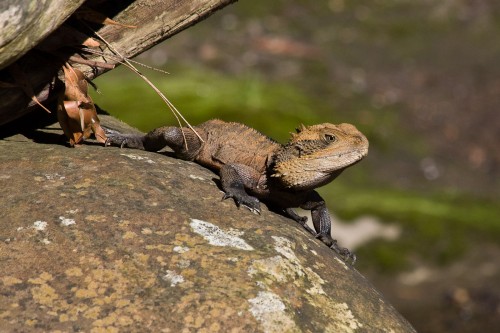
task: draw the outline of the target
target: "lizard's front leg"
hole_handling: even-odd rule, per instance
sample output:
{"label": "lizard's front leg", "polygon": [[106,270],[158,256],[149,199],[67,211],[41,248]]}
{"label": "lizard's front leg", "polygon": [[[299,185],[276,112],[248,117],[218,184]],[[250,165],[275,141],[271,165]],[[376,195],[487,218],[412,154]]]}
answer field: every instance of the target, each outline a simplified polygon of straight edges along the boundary
{"label": "lizard's front leg", "polygon": [[224,164],[220,170],[220,177],[222,186],[224,193],[223,200],[232,197],[238,206],[242,205],[246,207],[252,212],[260,214],[260,203],[257,198],[248,194],[245,189],[256,189],[259,181],[260,175],[257,171],[250,167],[242,164]]}
{"label": "lizard's front leg", "polygon": [[327,209],[324,201],[316,191],[313,191],[309,197],[307,202],[301,205],[301,208],[310,210],[314,227],[317,233],[316,237],[344,258],[344,260],[351,260],[352,264],[354,264],[357,257],[346,248],[339,247],[336,240],[331,237],[331,222],[330,215]]}

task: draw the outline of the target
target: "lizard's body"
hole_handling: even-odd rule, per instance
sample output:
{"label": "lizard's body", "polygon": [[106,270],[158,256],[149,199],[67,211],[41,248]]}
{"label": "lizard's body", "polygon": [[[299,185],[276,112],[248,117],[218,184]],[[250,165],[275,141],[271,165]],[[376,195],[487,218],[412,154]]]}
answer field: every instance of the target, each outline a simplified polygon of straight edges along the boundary
{"label": "lizard's body", "polygon": [[[243,205],[254,211],[260,211],[259,200],[266,202],[279,209],[298,222],[329,246],[346,257],[352,257],[348,250],[339,248],[330,235],[331,227],[330,218],[324,201],[314,189],[332,181],[346,168],[361,160],[368,153],[368,140],[351,124],[323,124],[306,127],[302,126],[286,145],[282,145],[253,129],[238,123],[230,123],[219,120],[211,120],[194,127],[204,142],[189,128],[165,127],[158,128],[145,135],[121,134],[107,131],[108,144],[152,151],[158,151],[168,145],[179,158],[196,162],[219,173],[226,198],[232,197],[238,205]],[[298,207],[310,210],[316,233],[306,226],[307,219],[297,215],[292,209]]]}

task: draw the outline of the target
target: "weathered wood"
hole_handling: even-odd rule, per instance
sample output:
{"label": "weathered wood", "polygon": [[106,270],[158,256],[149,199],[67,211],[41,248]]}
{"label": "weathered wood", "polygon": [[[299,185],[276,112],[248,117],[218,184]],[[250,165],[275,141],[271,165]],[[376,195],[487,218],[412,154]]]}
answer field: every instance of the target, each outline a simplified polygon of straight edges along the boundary
{"label": "weathered wood", "polygon": [[35,0],[1,0],[0,5],[0,69],[4,68],[22,56],[36,45],[44,38],[61,25],[85,0],[72,0],[74,1],[60,0],[43,1]]}
{"label": "weathered wood", "polygon": [[[17,59],[14,63],[29,77],[30,84],[39,100],[50,108],[61,89],[61,65],[72,57],[78,57],[75,46],[80,44],[88,37],[98,38],[92,33],[95,31],[110,43],[124,56],[130,58],[135,56],[175,34],[205,18],[217,10],[236,0],[132,0],[118,2],[109,0],[68,1],[59,0],[42,2],[22,0],[20,6],[28,6],[19,13],[18,1],[8,0],[0,5],[1,12],[0,19],[8,18],[8,32],[0,31],[0,47],[12,49],[10,57],[6,56],[0,66]],[[11,121],[39,108],[20,88],[10,87],[1,83],[15,84],[16,79],[12,76],[8,66],[0,71],[0,125]],[[45,24],[47,17],[51,20],[55,18],[64,21],[82,2],[85,7],[95,10],[120,23],[137,26],[135,29],[114,25],[105,25],[87,22],[76,18],[78,11],[71,16],[63,25],[56,29],[58,23],[47,25],[47,29],[38,28],[37,35],[33,32],[36,28],[36,24]],[[79,64],[74,64],[92,80],[109,69]],[[104,60],[101,56],[84,54],[87,60],[114,64],[118,61],[109,57]],[[19,33],[27,24],[20,24],[21,18],[35,27],[26,30],[22,38],[11,38],[11,34]],[[50,8],[58,3],[61,12],[56,15]],[[112,53],[101,41],[101,48],[107,53]],[[42,43],[38,42],[47,35],[46,30],[53,30]],[[34,39],[29,43],[20,43],[24,39]],[[26,52],[25,48],[32,49],[18,59],[16,57]],[[60,2],[72,4],[64,7]],[[20,23],[19,28],[14,22]],[[25,45],[22,49],[21,44]]]}

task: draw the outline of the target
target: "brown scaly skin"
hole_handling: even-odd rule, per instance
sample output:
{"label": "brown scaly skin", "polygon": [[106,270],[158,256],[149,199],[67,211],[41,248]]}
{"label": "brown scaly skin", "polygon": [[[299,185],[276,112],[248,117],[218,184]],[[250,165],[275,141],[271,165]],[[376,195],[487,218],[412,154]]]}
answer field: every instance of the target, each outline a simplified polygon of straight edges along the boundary
{"label": "brown scaly skin", "polygon": [[[274,206],[299,223],[310,232],[346,259],[355,260],[355,256],[344,248],[340,248],[331,236],[331,220],[324,201],[314,189],[330,182],[338,176],[343,170],[361,160],[368,153],[368,139],[352,125],[348,124],[333,125],[328,123],[306,127],[302,125],[285,145],[280,144],[253,129],[238,123],[230,123],[219,120],[211,120],[194,127],[198,134],[204,139],[203,143],[189,128],[169,127],[158,128],[145,135],[122,134],[108,130],[106,134],[108,138],[106,145],[114,145],[151,151],[157,151],[167,146],[171,148],[179,158],[196,162],[219,173],[223,190],[225,194],[223,198],[233,198],[238,206],[243,205],[255,212],[260,212],[260,200]],[[294,206],[310,210],[315,231],[307,226],[307,217],[301,217],[293,211]],[[187,142],[187,150],[182,133],[183,132]]]}

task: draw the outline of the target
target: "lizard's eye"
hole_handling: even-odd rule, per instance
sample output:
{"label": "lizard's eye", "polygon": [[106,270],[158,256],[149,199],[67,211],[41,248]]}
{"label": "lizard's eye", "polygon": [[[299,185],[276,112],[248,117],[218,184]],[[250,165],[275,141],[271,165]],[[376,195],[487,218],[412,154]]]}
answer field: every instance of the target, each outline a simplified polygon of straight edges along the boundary
{"label": "lizard's eye", "polygon": [[336,141],[336,137],[333,135],[329,134],[325,134],[324,137],[327,142],[334,142]]}

